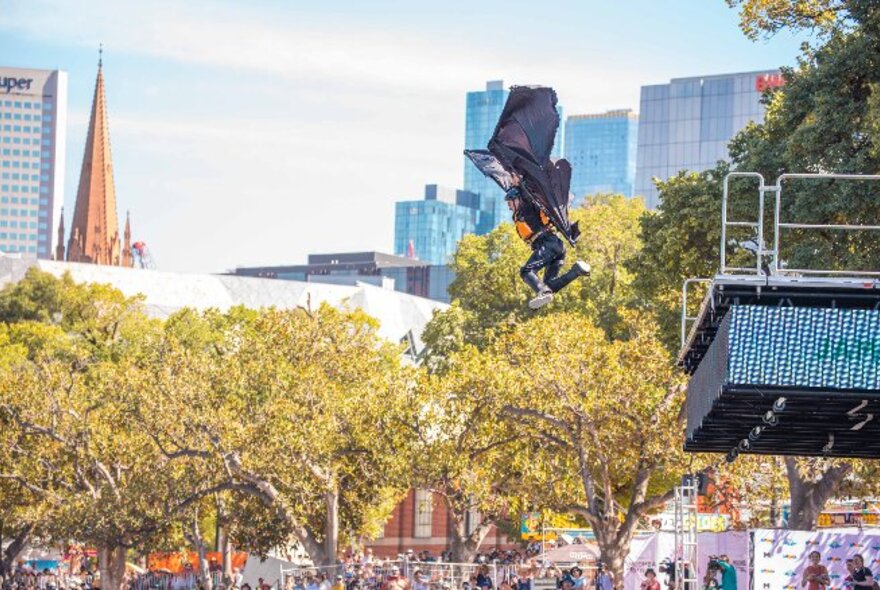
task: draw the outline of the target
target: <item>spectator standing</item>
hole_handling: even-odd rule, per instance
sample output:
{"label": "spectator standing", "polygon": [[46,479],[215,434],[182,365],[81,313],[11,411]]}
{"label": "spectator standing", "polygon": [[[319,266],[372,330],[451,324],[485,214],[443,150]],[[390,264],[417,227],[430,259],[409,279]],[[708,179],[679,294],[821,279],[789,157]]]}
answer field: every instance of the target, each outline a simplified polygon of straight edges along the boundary
{"label": "spectator standing", "polygon": [[319,590],[331,590],[331,584],[324,572],[318,574],[318,586]]}
{"label": "spectator standing", "polygon": [[853,573],[855,570],[852,557],[845,560],[845,566],[847,571],[847,575],[844,579],[844,588],[851,590],[853,586]]}
{"label": "spectator standing", "polygon": [[476,587],[479,588],[491,590],[493,587],[493,582],[491,577],[489,573],[489,569],[487,565],[481,565],[479,569],[476,577],[474,582]]}
{"label": "spectator standing", "polygon": [[603,563],[600,561],[597,565],[597,572],[595,582],[595,590],[613,590],[613,576],[610,572],[606,570]]}
{"label": "spectator standing", "polygon": [[737,590],[737,582],[736,569],[730,562],[730,558],[726,555],[720,555],[717,560],[721,573],[721,581],[720,588],[723,590]]}
{"label": "spectator standing", "polygon": [[656,577],[656,572],[652,568],[648,568],[645,572],[645,580],[641,584],[641,590],[660,590],[660,586],[659,582]]}
{"label": "spectator standing", "polygon": [[429,580],[427,576],[422,572],[420,568],[415,568],[413,574],[413,578],[412,582],[413,586],[413,590],[429,590]]}
{"label": "spectator standing", "polygon": [[821,554],[817,551],[812,551],[809,555],[809,560],[810,564],[805,568],[802,579],[801,586],[807,586],[807,590],[825,590],[830,583],[830,577],[827,568],[821,564]]}
{"label": "spectator standing", "polygon": [[586,586],[586,581],[583,575],[583,572],[580,567],[574,566],[570,571],[570,575],[573,587],[574,590],[584,590]]}
{"label": "spectator standing", "polygon": [[400,575],[400,570],[398,566],[393,566],[390,573],[391,573],[384,586],[384,590],[411,590],[411,585],[409,581],[406,577]]}
{"label": "spectator standing", "polygon": [[853,562],[854,570],[852,574],[853,580],[853,586],[854,590],[872,590],[874,586],[874,581],[872,573],[865,565],[862,555],[857,554],[853,556]]}

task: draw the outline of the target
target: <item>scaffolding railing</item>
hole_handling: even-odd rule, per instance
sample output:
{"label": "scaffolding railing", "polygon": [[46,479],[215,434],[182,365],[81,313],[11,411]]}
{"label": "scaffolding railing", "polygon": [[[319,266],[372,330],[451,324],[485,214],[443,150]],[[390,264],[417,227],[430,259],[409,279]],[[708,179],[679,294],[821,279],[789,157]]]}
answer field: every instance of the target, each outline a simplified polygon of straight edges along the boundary
{"label": "scaffolding railing", "polygon": [[[783,231],[792,229],[826,231],[880,231],[880,191],[878,191],[878,218],[876,224],[836,223],[810,223],[794,220],[782,221],[783,189],[786,181],[796,180],[809,181],[880,181],[880,175],[832,173],[786,173],[779,176],[774,185],[768,185],[761,174],[753,172],[731,172],[724,177],[722,187],[722,214],[720,256],[720,274],[772,274],[824,276],[880,277],[880,270],[851,270],[783,268],[781,259],[782,237]],[[752,178],[758,181],[757,193],[758,209],[754,219],[732,220],[728,218],[730,203],[730,180],[734,178]],[[735,227],[751,228],[754,233],[756,262],[754,268],[727,265],[728,234]],[[765,241],[765,213],[766,197],[768,193],[773,195],[773,222],[769,229],[772,233],[772,248],[767,248]],[[769,263],[764,263],[769,256]]]}

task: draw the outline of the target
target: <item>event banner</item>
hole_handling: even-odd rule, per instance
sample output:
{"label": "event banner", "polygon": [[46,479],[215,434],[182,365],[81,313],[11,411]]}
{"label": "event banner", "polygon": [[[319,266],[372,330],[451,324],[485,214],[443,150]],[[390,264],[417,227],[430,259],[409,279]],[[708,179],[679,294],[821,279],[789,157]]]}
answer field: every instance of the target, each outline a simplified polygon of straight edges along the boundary
{"label": "event banner", "polygon": [[880,312],[871,310],[819,308],[782,308],[763,306],[733,306],[730,310],[728,373],[728,382],[734,384],[812,387],[830,389],[880,389]]}
{"label": "event banner", "polygon": [[758,529],[754,531],[754,590],[793,590],[800,589],[804,569],[809,565],[808,556],[814,550],[820,552],[822,564],[828,569],[831,580],[830,590],[842,589],[846,575],[845,560],[861,553],[867,567],[875,573],[880,567],[880,531],[874,532],[861,531],[857,529],[845,529],[809,531],[798,531]]}
{"label": "event banner", "polygon": [[[744,531],[729,531],[718,533],[699,533],[697,537],[697,578],[700,582],[700,588],[705,577],[709,559],[714,556],[727,555],[737,572],[737,588],[741,590],[749,590],[749,533]],[[646,569],[653,568],[662,584],[668,576],[659,570],[664,561],[671,562],[675,552],[675,533],[663,532],[637,536],[633,539],[629,555],[625,562],[626,568],[624,590],[639,590]]]}

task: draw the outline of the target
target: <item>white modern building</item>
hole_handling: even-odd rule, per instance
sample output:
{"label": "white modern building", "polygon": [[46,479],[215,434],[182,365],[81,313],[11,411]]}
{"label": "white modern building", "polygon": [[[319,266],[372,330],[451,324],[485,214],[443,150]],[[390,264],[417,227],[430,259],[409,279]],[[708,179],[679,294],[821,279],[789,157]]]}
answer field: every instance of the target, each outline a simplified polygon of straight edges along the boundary
{"label": "white modern building", "polygon": [[0,67],[0,252],[17,252],[29,257],[52,258],[57,238],[55,233],[64,200],[64,185],[68,80],[66,72],[59,70],[42,70]]}
{"label": "white modern building", "polygon": [[667,84],[650,85],[641,87],[635,186],[635,194],[644,197],[649,208],[658,206],[658,193],[652,179],[657,178],[664,180],[683,170],[698,172],[714,167],[718,161],[729,159],[728,142],[751,121],[761,122],[764,117],[764,106],[760,103],[764,91],[782,85],[783,80],[779,70],[762,71],[673,79]]}
{"label": "white modern building", "polygon": [[284,308],[302,307],[316,308],[324,302],[338,308],[347,307],[361,309],[379,321],[378,335],[394,343],[406,343],[410,356],[417,356],[423,349],[421,334],[435,312],[449,308],[444,303],[365,283],[342,285],[225,275],[178,273],[83,263],[60,262],[0,253],[0,288],[22,280],[29,268],[35,268],[59,277],[68,272],[75,282],[109,284],[127,296],[143,295],[146,314],[163,318],[185,307],[200,310],[212,308],[223,310],[239,305],[255,309],[271,307]]}

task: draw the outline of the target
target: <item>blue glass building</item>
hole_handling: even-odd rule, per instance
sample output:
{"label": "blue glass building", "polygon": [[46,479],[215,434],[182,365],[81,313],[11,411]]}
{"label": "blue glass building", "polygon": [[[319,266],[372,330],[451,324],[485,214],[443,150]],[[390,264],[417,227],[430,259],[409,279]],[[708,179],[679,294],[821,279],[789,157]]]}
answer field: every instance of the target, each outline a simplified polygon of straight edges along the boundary
{"label": "blue glass building", "polygon": [[782,84],[783,80],[778,70],[672,79],[668,84],[650,85],[641,87],[637,163],[635,193],[644,196],[648,207],[657,207],[659,195],[652,179],[657,178],[665,180],[683,170],[698,172],[714,167],[718,161],[729,159],[728,142],[751,121],[762,122],[764,117],[764,107],[760,102],[764,91]]}
{"label": "blue glass building", "polygon": [[638,115],[628,109],[608,111],[602,114],[569,115],[565,125],[565,157],[572,165],[571,191],[575,198],[575,203],[579,203],[586,195],[598,193],[614,193],[632,196],[634,188],[637,146],[638,142]]}
{"label": "blue glass building", "polygon": [[448,263],[455,251],[459,240],[466,234],[476,233],[481,214],[479,196],[469,191],[444,188],[436,185],[426,185],[424,200],[396,202],[394,252],[397,256],[410,256],[416,259],[436,265],[444,265]]}
{"label": "blue glass building", "polygon": [[[468,92],[466,100],[465,149],[485,149],[496,127],[509,93],[504,87],[503,81],[487,81],[485,91]],[[509,218],[509,213],[503,199],[504,193],[494,182],[483,175],[468,159],[464,156],[464,189],[479,196],[481,214],[477,224],[476,232],[479,236],[487,233]],[[561,157],[562,145],[563,125],[559,125],[552,155],[555,159]],[[557,108],[562,118],[562,107],[557,104]]]}

